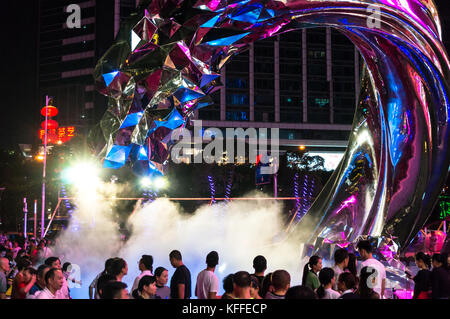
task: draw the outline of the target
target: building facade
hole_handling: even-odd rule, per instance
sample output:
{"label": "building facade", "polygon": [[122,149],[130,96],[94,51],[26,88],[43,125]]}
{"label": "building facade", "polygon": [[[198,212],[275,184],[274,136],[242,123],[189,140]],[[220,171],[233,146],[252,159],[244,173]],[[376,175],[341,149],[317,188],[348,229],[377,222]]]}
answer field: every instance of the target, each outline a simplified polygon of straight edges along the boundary
{"label": "building facade", "polygon": [[342,34],[330,28],[315,28],[289,32],[251,44],[249,50],[238,55],[222,69],[221,78],[224,87],[213,95],[215,105],[199,110],[197,117],[205,127],[280,128],[280,146],[295,146],[304,145],[320,150],[335,149],[341,152],[345,149],[351,128],[359,88],[360,68],[361,58],[355,46]]}
{"label": "building facade", "polygon": [[[214,104],[198,111],[195,118],[203,120],[203,127],[229,127],[280,128],[280,145],[291,146],[304,145],[314,147],[345,149],[351,127],[356,98],[359,91],[360,57],[354,46],[344,35],[330,28],[313,28],[289,32],[251,44],[249,50],[236,56],[221,70],[221,80],[225,87],[213,94]],[[61,124],[89,128],[98,121],[106,110],[107,100],[96,92],[92,75],[96,63],[111,45],[119,29],[121,21],[135,11],[139,0],[39,0],[39,68],[38,77],[41,105],[45,105],[45,95],[53,96],[60,112],[56,120]],[[77,4],[81,9],[81,28],[69,28],[66,22],[71,13],[66,9],[71,4]]]}
{"label": "building facade", "polygon": [[[57,119],[60,125],[69,125],[87,129],[99,119],[106,109],[106,100],[95,91],[94,80],[92,74],[97,61],[111,45],[118,32],[122,19],[127,17],[134,12],[137,4],[137,0],[39,0],[39,8],[38,81],[41,107],[45,104],[46,95],[53,96],[59,111]],[[68,26],[67,23],[74,12],[69,6],[74,4],[79,6],[81,22],[80,28]]]}

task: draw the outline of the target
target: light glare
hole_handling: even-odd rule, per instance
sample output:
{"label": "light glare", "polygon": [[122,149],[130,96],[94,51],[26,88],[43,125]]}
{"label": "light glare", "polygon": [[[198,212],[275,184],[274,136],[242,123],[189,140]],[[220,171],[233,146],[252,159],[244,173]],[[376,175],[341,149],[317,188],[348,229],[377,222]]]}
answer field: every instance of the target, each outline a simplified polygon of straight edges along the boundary
{"label": "light glare", "polygon": [[99,180],[97,167],[91,163],[79,163],[72,167],[70,167],[63,171],[62,176],[63,180],[68,183],[73,184],[77,186],[84,186],[89,185],[94,186],[98,184]]}

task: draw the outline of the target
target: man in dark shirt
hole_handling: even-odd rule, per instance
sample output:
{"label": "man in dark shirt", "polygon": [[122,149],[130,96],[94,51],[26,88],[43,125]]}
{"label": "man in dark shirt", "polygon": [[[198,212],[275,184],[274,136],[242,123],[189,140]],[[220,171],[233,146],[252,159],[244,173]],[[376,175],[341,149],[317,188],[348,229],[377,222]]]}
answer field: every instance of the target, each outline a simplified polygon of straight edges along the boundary
{"label": "man in dark shirt", "polygon": [[171,291],[171,299],[190,299],[191,295],[191,275],[189,270],[183,263],[181,253],[177,250],[173,250],[169,255],[171,265],[176,269],[176,270],[171,279],[170,287]]}
{"label": "man in dark shirt", "polygon": [[255,271],[255,272],[253,275],[257,277],[259,281],[260,287],[262,287],[262,283],[264,278],[264,273],[267,268],[267,261],[265,257],[261,255],[259,255],[255,257],[253,261],[253,267]]}
{"label": "man in dark shirt", "polygon": [[342,293],[342,295],[337,299],[360,299],[359,295],[354,293],[354,289],[356,288],[356,279],[351,272],[344,272],[339,275],[338,280],[337,286],[338,288]]}

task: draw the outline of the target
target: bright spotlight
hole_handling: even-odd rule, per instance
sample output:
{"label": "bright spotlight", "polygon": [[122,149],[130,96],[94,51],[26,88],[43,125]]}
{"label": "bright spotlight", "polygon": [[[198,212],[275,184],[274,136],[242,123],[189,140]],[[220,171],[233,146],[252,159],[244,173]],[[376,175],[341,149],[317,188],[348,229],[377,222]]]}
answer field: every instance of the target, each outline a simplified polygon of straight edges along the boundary
{"label": "bright spotlight", "polygon": [[98,173],[99,173],[97,168],[94,164],[90,163],[80,163],[66,169],[62,173],[62,179],[66,182],[71,184],[75,184],[77,186],[91,185],[95,185],[99,182]]}
{"label": "bright spotlight", "polygon": [[163,189],[167,188],[168,184],[167,180],[166,179],[162,177],[157,177],[159,178],[154,179],[153,184],[156,189]]}
{"label": "bright spotlight", "polygon": [[149,188],[152,184],[152,180],[148,177],[143,177],[140,181],[140,185],[145,188]]}

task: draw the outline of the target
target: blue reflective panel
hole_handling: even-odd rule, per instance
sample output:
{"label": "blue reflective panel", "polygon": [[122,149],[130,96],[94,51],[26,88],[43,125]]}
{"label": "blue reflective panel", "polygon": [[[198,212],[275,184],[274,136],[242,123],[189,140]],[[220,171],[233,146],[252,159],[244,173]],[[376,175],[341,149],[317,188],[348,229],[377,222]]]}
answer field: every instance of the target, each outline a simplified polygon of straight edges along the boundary
{"label": "blue reflective panel", "polygon": [[138,154],[138,160],[148,160],[148,146],[141,146],[139,151]]}
{"label": "blue reflective panel", "polygon": [[242,34],[228,37],[214,40],[204,43],[207,44],[211,46],[225,46],[233,44],[249,34],[251,33],[249,32],[247,32]]}
{"label": "blue reflective panel", "polygon": [[203,103],[198,103],[196,107],[194,108],[197,110],[201,108],[203,108],[207,106],[211,105],[215,102],[201,102]]}
{"label": "blue reflective panel", "polygon": [[173,130],[179,127],[184,123],[184,119],[182,115],[175,109],[173,109],[173,111],[162,121],[155,121],[157,127],[163,126]]}
{"label": "blue reflective panel", "polygon": [[121,126],[120,129],[132,126],[136,126],[139,122],[143,115],[143,112],[138,112],[136,113],[128,114]]}
{"label": "blue reflective panel", "polygon": [[206,74],[202,76],[200,87],[203,87],[211,82],[216,79],[216,78],[220,76],[215,74],[211,75]]}
{"label": "blue reflective panel", "polygon": [[118,163],[125,164],[132,147],[132,145],[126,146],[114,145],[111,149],[106,157],[106,160],[116,162]]}
{"label": "blue reflective panel", "polygon": [[206,22],[202,25],[199,27],[203,27],[208,28],[214,27],[214,26],[219,19],[220,17],[220,15],[216,15],[218,16],[214,17]]}
{"label": "blue reflective panel", "polygon": [[236,21],[248,22],[253,24],[257,22],[260,15],[261,14],[262,6],[261,4],[256,4],[242,8],[235,13],[231,15],[229,15],[229,18]]}
{"label": "blue reflective panel", "polygon": [[151,161],[148,162],[149,166],[149,176],[155,176],[153,177],[159,176],[163,176],[162,172],[153,164],[152,163]]}
{"label": "blue reflective panel", "polygon": [[114,79],[119,72],[117,70],[116,72],[106,73],[108,74],[103,74],[103,77],[107,87],[108,86],[110,85],[110,84]]}
{"label": "blue reflective panel", "polygon": [[121,168],[124,164],[122,163],[111,161],[105,159],[103,164],[103,168],[106,168],[117,169]]}
{"label": "blue reflective panel", "polygon": [[275,11],[271,9],[263,9],[263,11],[262,11],[260,16],[260,20],[272,18],[275,16]]}
{"label": "blue reflective panel", "polygon": [[174,95],[181,103],[185,103],[189,101],[191,101],[204,96],[204,94],[196,92],[195,91],[184,88],[180,88]]}

